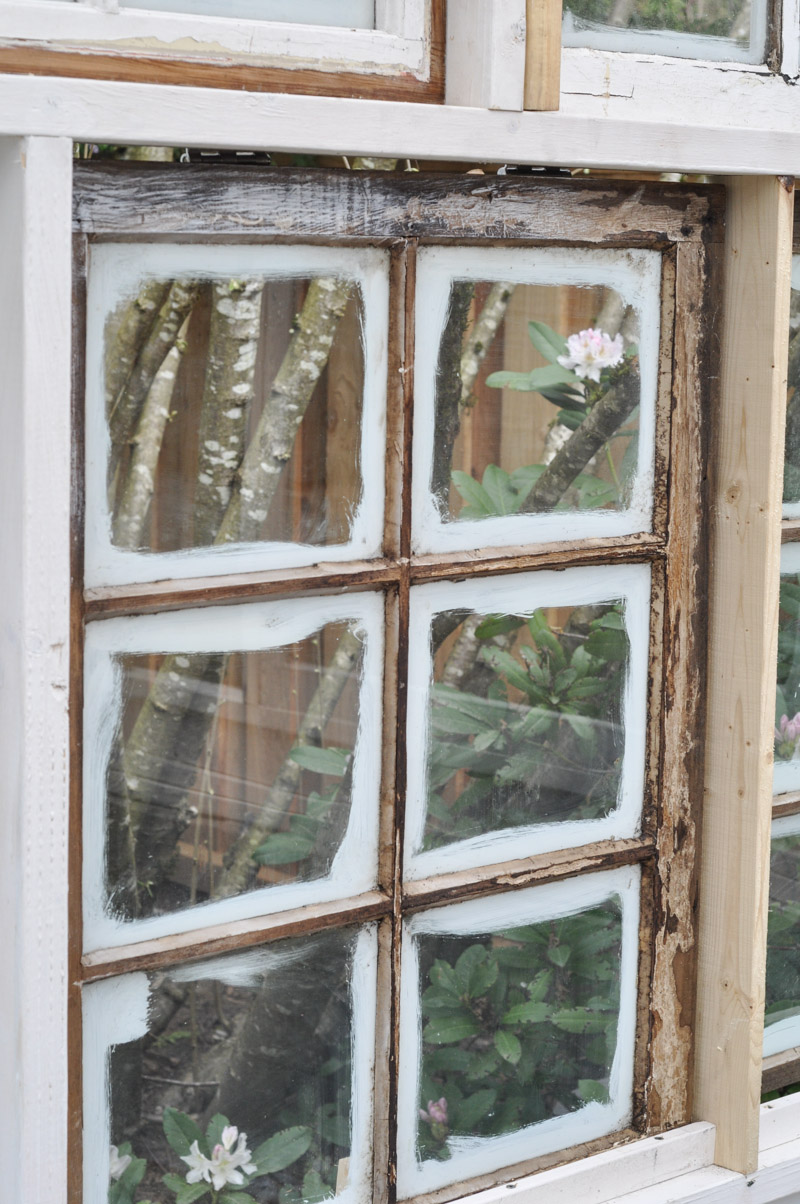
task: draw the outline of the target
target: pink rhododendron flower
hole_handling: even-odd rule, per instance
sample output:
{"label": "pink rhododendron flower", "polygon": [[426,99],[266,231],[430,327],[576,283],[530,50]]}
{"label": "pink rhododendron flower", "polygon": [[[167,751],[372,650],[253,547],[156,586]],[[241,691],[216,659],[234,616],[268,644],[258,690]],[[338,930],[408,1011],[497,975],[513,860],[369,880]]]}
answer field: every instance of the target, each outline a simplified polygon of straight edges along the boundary
{"label": "pink rhododendron flower", "polygon": [[615,367],[622,362],[624,350],[622,335],[618,334],[613,338],[601,330],[589,328],[567,338],[567,355],[557,356],[557,362],[563,367],[574,372],[579,377],[599,382],[602,370]]}
{"label": "pink rhododendron flower", "polygon": [[420,1109],[419,1112],[421,1118],[432,1124],[448,1125],[448,1112],[447,1101],[445,1097],[441,1097],[438,1101],[429,1100],[427,1111]]}
{"label": "pink rhododendron flower", "polygon": [[781,716],[778,727],[775,728],[775,749],[776,755],[785,760],[800,755],[800,711],[791,719],[785,714]]}
{"label": "pink rhododendron flower", "polygon": [[182,1156],[182,1160],[191,1168],[186,1177],[188,1184],[198,1183],[202,1180],[212,1185],[217,1192],[230,1183],[238,1187],[245,1184],[244,1175],[254,1174],[258,1168],[251,1160],[251,1153],[247,1146],[247,1138],[244,1132],[240,1134],[236,1126],[228,1126],[222,1130],[221,1141],[213,1149],[211,1159],[206,1158],[199,1150],[197,1141],[193,1142],[188,1156]]}

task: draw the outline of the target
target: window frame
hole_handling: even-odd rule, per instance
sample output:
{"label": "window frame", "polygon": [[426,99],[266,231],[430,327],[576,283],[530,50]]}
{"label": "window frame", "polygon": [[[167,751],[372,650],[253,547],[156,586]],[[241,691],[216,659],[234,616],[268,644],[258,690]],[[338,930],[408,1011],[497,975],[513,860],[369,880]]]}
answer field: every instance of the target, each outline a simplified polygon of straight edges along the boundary
{"label": "window frame", "polygon": [[[444,0],[376,0],[376,26],[374,30],[201,16],[115,7],[116,1],[95,0],[74,4],[41,0],[0,0],[0,70],[186,85],[348,96],[367,96],[435,102],[443,100]],[[198,40],[198,28],[206,33],[206,42],[190,53],[174,49],[175,43]],[[148,45],[146,50],[127,49],[124,42],[138,40]]]}
{"label": "window frame", "polygon": [[[83,347],[86,239],[140,238],[142,203],[147,198],[148,236],[222,239],[240,236],[243,221],[253,236],[278,242],[334,239],[338,245],[382,245],[391,248],[390,288],[395,302],[391,336],[388,447],[396,449],[387,466],[385,559],[361,565],[247,574],[246,578],[162,583],[80,589],[83,519],[80,501],[75,510],[74,631],[86,620],[280,595],[321,594],[333,588],[387,590],[386,726],[390,732],[403,723],[404,689],[397,692],[396,657],[401,686],[408,669],[404,626],[412,583],[456,576],[467,568],[475,576],[579,564],[649,561],[653,571],[651,651],[649,754],[642,837],[545,854],[472,872],[471,898],[623,864],[643,864],[641,954],[634,1128],[590,1144],[599,1149],[690,1121],[691,1033],[679,1019],[693,1005],[694,899],[702,762],[703,695],[694,687],[706,652],[703,607],[705,580],[704,489],[709,414],[715,403],[713,296],[719,281],[723,194],[718,187],[579,180],[536,181],[313,171],[311,178],[321,197],[318,207],[298,203],[298,185],[310,176],[288,169],[259,172],[226,166],[75,165],[75,228],[76,347]],[[415,247],[421,242],[490,245],[500,238],[509,245],[642,246],[660,249],[663,264],[654,532],[509,550],[410,556],[411,370],[413,363],[413,300]],[[232,931],[224,927],[89,953],[74,960],[71,1045],[79,1044],[79,983],[259,943],[306,929],[308,921],[298,912],[262,917]],[[399,941],[399,920],[380,891],[324,908],[323,924],[382,918],[381,980],[390,974],[392,940]],[[382,889],[395,882],[394,842],[385,817],[402,799],[405,763],[401,741],[384,751]],[[468,896],[453,874],[405,886],[407,914]],[[436,1192],[437,1200],[495,1184],[569,1158],[563,1151]],[[80,933],[79,816],[73,814],[72,923]],[[73,655],[73,748],[81,748],[81,657]],[[82,355],[77,355],[74,398],[79,480],[84,385]],[[71,1132],[80,1133],[80,1113],[73,1090]],[[378,1126],[378,1166],[390,1136]],[[378,1112],[391,1083],[378,1076]],[[207,204],[210,179],[222,205]],[[291,238],[286,233],[286,210],[294,217]],[[70,1185],[73,1203],[81,1201],[78,1183]],[[652,930],[653,914],[671,919]],[[683,421],[667,420],[676,405]],[[565,239],[565,211],[570,215],[569,239]],[[324,232],[314,215],[326,213]]]}

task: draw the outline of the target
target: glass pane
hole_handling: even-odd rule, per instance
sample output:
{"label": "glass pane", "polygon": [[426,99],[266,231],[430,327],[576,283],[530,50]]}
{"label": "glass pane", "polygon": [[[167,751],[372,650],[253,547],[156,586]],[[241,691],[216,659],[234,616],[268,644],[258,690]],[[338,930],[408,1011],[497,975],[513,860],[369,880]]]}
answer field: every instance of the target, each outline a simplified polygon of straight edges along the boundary
{"label": "glass pane", "polygon": [[763,62],[766,36],[766,6],[758,0],[742,4],[739,0],[717,0],[713,3],[695,4],[685,0],[658,3],[651,0],[569,0],[564,16],[563,43],[569,46],[585,46],[602,49],[661,54],[680,57],[751,62]]}
{"label": "glass pane", "polygon": [[617,881],[626,883],[619,893],[599,875],[538,893],[536,889],[426,914],[411,922],[409,973],[414,973],[419,996],[412,1002],[408,983],[403,1006],[415,1009],[418,1068],[415,1097],[405,1096],[401,1126],[413,1123],[413,1142],[399,1141],[399,1155],[414,1160],[403,1172],[418,1191],[552,1149],[576,1144],[594,1126],[609,1132],[630,1106],[629,1081],[621,1091],[621,1063],[630,1058],[633,1045],[630,1008],[635,997],[636,928],[633,878],[626,871]]}
{"label": "glass pane", "polygon": [[421,251],[417,291],[417,412],[415,419],[415,470],[431,483],[426,497],[417,486],[414,540],[417,551],[440,551],[544,539],[575,539],[585,535],[649,529],[652,500],[652,473],[659,334],[659,256],[655,253],[520,251],[509,257],[507,250],[432,248]]}
{"label": "glass pane", "polygon": [[[379,754],[374,732],[362,740],[366,714],[380,714],[381,654],[358,620],[335,619],[344,599],[323,600],[334,608],[329,623],[320,618],[321,603],[311,599],[292,603],[293,618],[280,603],[151,617],[107,634],[104,624],[92,625],[89,635],[118,645],[101,651],[88,642],[86,787],[88,823],[86,856],[94,875],[102,863],[101,910],[111,924],[150,920],[203,905],[205,909],[253,892],[275,894],[274,902],[251,900],[247,914],[349,894],[372,886],[375,868],[368,863],[376,825]],[[245,650],[217,651],[212,640],[231,640],[237,630]],[[99,859],[94,815],[99,802],[103,819]],[[287,638],[275,631],[271,643],[263,630],[282,621]],[[210,623],[201,640],[195,630]]]}
{"label": "glass pane", "polygon": [[375,0],[120,0],[121,7],[144,10],[246,19],[369,29],[375,29]]}
{"label": "glass pane", "polygon": [[[777,795],[800,787],[800,572],[785,573],[781,575],[778,644],[777,683],[775,717],[775,734],[774,790]],[[797,545],[785,545],[782,555],[782,566],[787,568],[791,559],[797,560]]]}
{"label": "glass pane", "polygon": [[109,584],[228,571],[315,563],[323,548],[328,559],[347,559],[378,554],[382,532],[387,281],[385,252],[314,247],[149,246],[132,248],[105,244],[94,249],[90,268],[87,347],[87,582]]}
{"label": "glass pane", "polygon": [[[630,653],[622,601],[600,605],[536,610],[531,617],[470,615],[459,623],[436,657],[429,719],[428,780],[431,791],[423,847],[427,849],[501,829],[602,817],[618,806],[624,746],[623,705]],[[475,642],[478,655],[469,672],[458,675],[449,659],[458,640]],[[447,618],[456,623],[459,612],[447,612]]]}
{"label": "glass pane", "polygon": [[784,477],[784,516],[789,517],[800,517],[800,256],[794,256],[792,262],[792,283],[790,307],[789,359],[787,381],[787,408]]}
{"label": "glass pane", "polygon": [[[363,1178],[366,1163],[368,1102],[355,1110],[351,1087],[357,1067],[371,1064],[370,1032],[374,1014],[374,932],[351,929],[278,942],[268,947],[160,973],[131,976],[87,989],[84,1022],[93,1026],[86,1068],[88,1204],[131,1199],[174,1204],[177,1190],[205,1184],[208,1203],[238,1190],[260,1204],[298,1204],[326,1199]],[[139,1178],[134,1195],[109,1197],[109,1186],[119,1192]]]}
{"label": "glass pane", "polygon": [[[775,837],[772,842],[766,981],[765,1054],[771,1054],[800,1044],[800,835],[797,831],[793,834]],[[796,828],[800,827],[797,817],[787,822]],[[787,821],[778,820],[775,827],[786,825]]]}
{"label": "glass pane", "polygon": [[594,573],[581,570],[486,581],[481,596],[475,584],[412,598],[412,631],[416,630],[429,599],[449,602],[430,617],[427,655],[412,641],[413,666],[410,687],[415,706],[409,734],[409,798],[406,835],[406,875],[414,878],[531,855],[637,830],[642,798],[648,623],[648,576],[626,570],[622,578],[611,567]]}

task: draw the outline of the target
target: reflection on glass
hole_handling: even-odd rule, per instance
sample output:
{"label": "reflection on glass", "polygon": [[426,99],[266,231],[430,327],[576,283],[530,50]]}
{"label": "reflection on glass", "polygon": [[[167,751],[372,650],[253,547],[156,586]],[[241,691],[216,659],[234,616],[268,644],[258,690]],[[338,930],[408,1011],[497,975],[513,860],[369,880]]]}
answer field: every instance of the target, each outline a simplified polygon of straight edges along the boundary
{"label": "reflection on glass", "polygon": [[[794,516],[800,503],[800,288],[793,286],[790,296],[790,317],[789,358],[787,380],[787,405],[783,500],[790,505],[786,512]],[[800,256],[793,257],[792,280],[794,285],[800,285]]]}
{"label": "reflection on glass", "polygon": [[791,787],[791,778],[795,776],[800,785],[800,574],[781,574],[775,724],[775,786],[777,794]]}
{"label": "reflection on glass", "polygon": [[611,901],[571,917],[545,921],[476,936],[425,934],[418,937],[422,999],[422,1055],[417,1142],[418,1160],[451,1158],[453,1138],[495,1137],[577,1110],[590,1101],[609,1102],[609,1079],[617,1042],[622,926],[619,903]]}
{"label": "reflection on glass", "polygon": [[[549,286],[455,281],[451,287],[448,317],[441,341],[436,381],[436,451],[431,486],[444,521],[562,510],[627,508],[638,459],[638,421],[639,385],[636,314],[615,291],[599,287]],[[594,409],[601,415],[602,439],[578,455],[582,423]]]}
{"label": "reflection on glass", "polygon": [[232,18],[369,29],[375,29],[375,0],[120,0],[121,7],[171,13],[186,13],[205,16],[218,16]]}
{"label": "reflection on glass", "polygon": [[176,1195],[212,1204],[239,1190],[260,1204],[298,1204],[330,1198],[346,1184],[351,1146],[351,1055],[354,1035],[351,991],[358,933],[348,930],[277,942],[267,947],[150,976],[147,1034],[111,1048],[108,1059],[110,1130],[110,1201],[134,1179],[136,1195],[117,1198],[175,1204]]}
{"label": "reflection on glass", "polygon": [[[261,887],[314,880],[328,874],[349,819],[352,765],[359,715],[358,686],[363,642],[346,623],[330,623],[312,636],[283,647],[261,651],[161,656],[130,654],[114,657],[121,698],[121,716],[107,775],[106,887],[110,910],[124,920],[157,915]],[[327,683],[323,697],[318,691],[323,678]],[[336,673],[327,670],[335,656]]]}
{"label": "reflection on glass", "polygon": [[788,1035],[781,1048],[788,1048],[800,1042],[800,954],[800,834],[775,837],[772,843],[768,929],[766,985],[766,1028],[782,1023],[785,1030],[794,1020],[795,1036]]}
{"label": "reflection on glass", "polygon": [[[428,802],[424,847],[428,849],[502,829],[605,816],[618,805],[624,743],[623,702],[630,652],[622,602],[538,610],[531,617],[470,615],[460,621],[436,654],[431,704],[428,749]],[[449,612],[450,628],[460,616]]]}
{"label": "reflection on glass", "polygon": [[270,279],[262,276],[250,278],[147,280],[110,315],[105,328],[105,387],[108,436],[107,480],[113,544],[120,549],[163,552],[249,541],[284,541],[323,546],[346,543],[361,494],[360,436],[364,365],[359,286],[340,277]]}
{"label": "reflection on glass", "polygon": [[765,8],[759,1],[719,0],[698,3],[693,0],[568,0],[564,14],[564,44],[692,57],[757,62],[762,60],[766,29]]}

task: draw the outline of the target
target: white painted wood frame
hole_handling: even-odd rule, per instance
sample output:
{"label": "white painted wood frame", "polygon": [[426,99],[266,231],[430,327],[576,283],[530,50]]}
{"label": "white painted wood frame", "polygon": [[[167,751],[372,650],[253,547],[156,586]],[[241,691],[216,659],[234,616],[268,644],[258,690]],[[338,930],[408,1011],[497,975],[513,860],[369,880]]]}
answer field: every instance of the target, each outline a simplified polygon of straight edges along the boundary
{"label": "white painted wood frame", "polygon": [[666,65],[669,104],[647,102],[649,65],[630,56],[618,95],[612,95],[600,69],[577,92],[564,96],[560,113],[509,113],[443,105],[232,91],[217,89],[6,75],[0,75],[0,134],[70,137],[82,142],[133,145],[193,146],[443,160],[451,158],[479,163],[526,163],[586,167],[751,175],[800,174],[800,91],[767,72],[746,79],[731,71],[724,95],[711,86],[711,78],[685,62]]}
{"label": "white painted wood frame", "polygon": [[447,15],[445,95],[446,104],[488,109],[523,110],[524,104],[526,45],[526,23],[525,0],[460,0],[454,5],[451,0]]}
{"label": "white painted wood frame", "polygon": [[0,363],[0,500],[3,578],[0,593],[0,681],[4,716],[0,726],[0,894],[3,920],[0,950],[4,971],[0,985],[0,1126],[16,1155],[4,1170],[2,1195],[9,1200],[64,1204],[67,1188],[67,822],[69,791],[68,670],[70,627],[70,398],[71,332],[70,139],[0,139]]}
{"label": "white painted wood frame", "polygon": [[372,30],[229,18],[118,7],[114,0],[91,0],[85,3],[64,3],[60,0],[0,0],[0,45],[26,44],[57,51],[83,49],[121,54],[143,54],[171,59],[235,62],[258,66],[312,68],[333,71],[360,71],[390,75],[406,72],[418,79],[428,79],[430,64],[430,0],[383,0],[376,9],[376,28]]}

